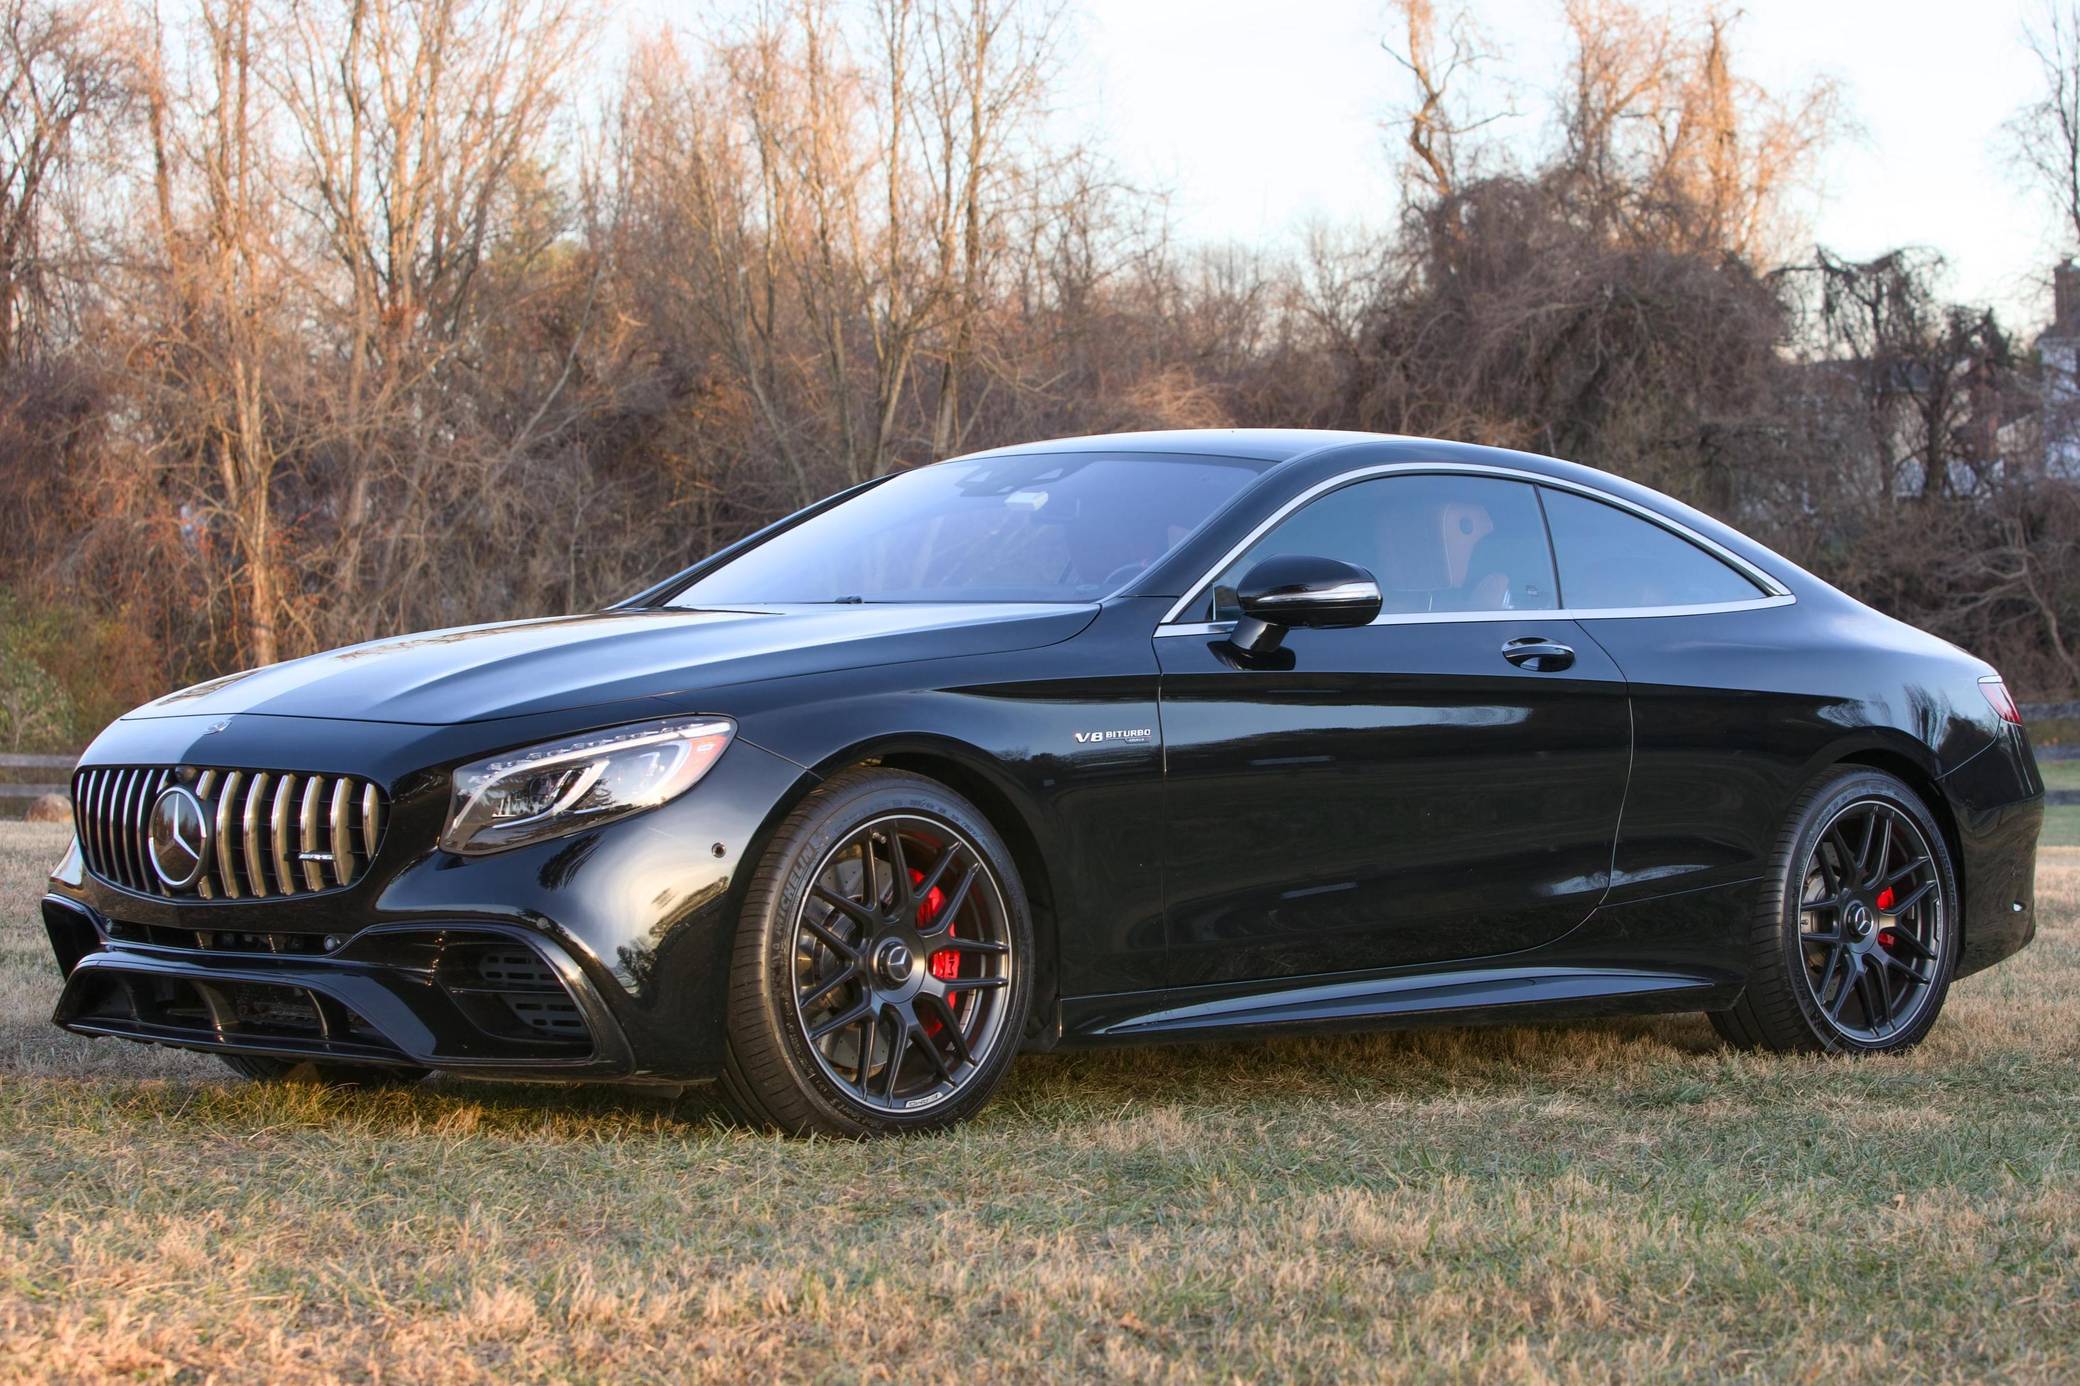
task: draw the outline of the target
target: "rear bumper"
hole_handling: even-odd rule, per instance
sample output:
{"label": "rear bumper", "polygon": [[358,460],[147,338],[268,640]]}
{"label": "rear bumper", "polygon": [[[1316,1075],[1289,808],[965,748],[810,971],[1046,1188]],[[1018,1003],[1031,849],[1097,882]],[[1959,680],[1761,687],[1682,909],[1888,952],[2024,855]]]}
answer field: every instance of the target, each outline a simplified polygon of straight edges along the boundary
{"label": "rear bumper", "polygon": [[52,1019],[67,1030],[195,1050],[429,1068],[481,1076],[599,1079],[627,1076],[634,1066],[625,1036],[579,965],[550,938],[519,928],[483,922],[380,924],[365,928],[326,951],[321,940],[304,935],[254,934],[211,949],[177,945],[169,935],[111,921],[77,900],[51,894],[42,901],[45,926],[66,979]]}
{"label": "rear bumper", "polygon": [[2034,893],[2037,847],[2044,811],[2044,791],[2027,740],[2016,728],[1939,781],[1955,822],[1961,853],[1960,868],[1964,916],[1957,976],[1972,974],[2013,955],[2033,940],[2036,924]]}

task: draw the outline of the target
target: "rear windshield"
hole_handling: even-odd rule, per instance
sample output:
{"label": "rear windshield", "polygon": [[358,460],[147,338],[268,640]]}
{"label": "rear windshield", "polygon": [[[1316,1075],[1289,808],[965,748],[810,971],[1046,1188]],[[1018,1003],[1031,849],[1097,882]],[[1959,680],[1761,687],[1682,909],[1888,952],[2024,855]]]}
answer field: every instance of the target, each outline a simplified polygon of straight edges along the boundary
{"label": "rear windshield", "polygon": [[1083,602],[1109,595],[1152,566],[1255,478],[1266,463],[1224,458],[1057,454],[1019,455],[940,463],[900,474],[777,535],[692,584],[669,600],[672,606],[861,602]]}

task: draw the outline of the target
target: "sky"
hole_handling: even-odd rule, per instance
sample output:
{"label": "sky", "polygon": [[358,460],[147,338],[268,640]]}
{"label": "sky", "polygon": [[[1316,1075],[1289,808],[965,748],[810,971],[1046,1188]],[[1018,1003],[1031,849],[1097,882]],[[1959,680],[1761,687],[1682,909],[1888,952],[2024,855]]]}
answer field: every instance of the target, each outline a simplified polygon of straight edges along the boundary
{"label": "sky", "polygon": [[[1309,218],[1388,224],[1395,210],[1394,159],[1383,124],[1404,94],[1399,70],[1379,44],[1392,27],[1382,0],[1081,0],[1060,119],[1091,131],[1137,184],[1167,188],[1180,232],[1190,238],[1270,245],[1290,241]],[[2059,248],[2053,219],[2008,164],[2000,129],[2033,88],[2036,70],[2021,37],[2040,0],[1742,0],[1733,39],[1736,70],[1787,95],[1826,77],[1838,83],[1851,129],[1819,166],[1807,213],[1814,240],[1840,253],[1863,258],[1903,244],[1933,247],[1950,262],[1949,292],[1960,300],[1992,303],[2017,328],[2040,326],[2049,316],[2048,274]],[[1560,0],[1475,0],[1470,8],[1522,113],[1509,135],[1529,141],[1564,68],[1568,48],[1556,18]]]}
{"label": "sky", "polygon": [[[1070,23],[1056,122],[1104,150],[1134,185],[1165,193],[1182,238],[1281,249],[1295,245],[1309,220],[1389,226],[1396,212],[1395,156],[1385,124],[1406,94],[1399,69],[1379,44],[1394,29],[1384,0],[1066,0]],[[2000,129],[2032,91],[2037,76],[2022,33],[2045,0],[1731,0],[1742,15],[1732,34],[1736,71],[1788,96],[1825,77],[1839,85],[1849,129],[1820,164],[1805,210],[1814,241],[1861,259],[1904,245],[1934,248],[1950,263],[1946,292],[1962,301],[1993,304],[2012,328],[2029,331],[2049,320],[2049,269],[2060,253],[2055,219],[2008,164]],[[1487,69],[1521,114],[1491,129],[1504,139],[1533,143],[1568,56],[1558,0],[1470,0],[1469,8],[1497,59]],[[738,0],[629,0],[625,13],[639,29],[687,22]],[[1696,0],[1668,0],[1677,13],[1698,11]]]}

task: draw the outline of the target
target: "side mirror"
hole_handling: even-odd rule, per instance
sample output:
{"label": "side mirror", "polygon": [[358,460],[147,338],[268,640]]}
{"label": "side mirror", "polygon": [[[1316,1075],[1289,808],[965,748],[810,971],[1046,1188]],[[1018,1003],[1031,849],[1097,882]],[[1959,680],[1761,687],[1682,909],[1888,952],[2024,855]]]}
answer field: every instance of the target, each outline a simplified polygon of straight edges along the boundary
{"label": "side mirror", "polygon": [[1249,569],[1237,585],[1237,599],[1242,614],[1229,639],[1234,646],[1250,654],[1267,654],[1278,649],[1289,628],[1342,628],[1368,625],[1378,616],[1383,602],[1377,583],[1369,572],[1354,565],[1322,557],[1291,555],[1266,559]]}

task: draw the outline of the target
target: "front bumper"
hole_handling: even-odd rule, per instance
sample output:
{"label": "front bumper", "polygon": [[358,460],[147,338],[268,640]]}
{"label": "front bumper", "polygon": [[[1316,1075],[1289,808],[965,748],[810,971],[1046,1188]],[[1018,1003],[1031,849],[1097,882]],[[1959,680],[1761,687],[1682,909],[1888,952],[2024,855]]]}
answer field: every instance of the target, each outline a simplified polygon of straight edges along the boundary
{"label": "front bumper", "polygon": [[446,928],[404,923],[372,926],[326,950],[322,939],[282,934],[224,933],[146,928],[108,919],[78,901],[51,894],[42,902],[45,926],[67,978],[52,1019],[71,1031],[204,1051],[430,1068],[481,1075],[604,1079],[628,1076],[634,1066],[627,1039],[583,969],[552,940],[509,926],[462,922]]}
{"label": "front bumper", "polygon": [[[696,788],[659,808],[582,832],[486,856],[456,857],[435,846],[447,809],[446,773],[396,768],[433,750],[427,729],[249,716],[214,734],[168,728],[172,719],[110,727],[82,765],[216,765],[369,777],[387,794],[391,817],[379,851],[353,884],[312,893],[243,900],[175,898],[138,892],[84,870],[76,848],[54,876],[42,912],[65,983],[53,1020],[72,1031],[201,1050],[422,1067],[495,1077],[682,1082],[714,1075],[722,1057],[728,969],[743,881],[770,823],[814,777],[740,736]],[[457,728],[440,741],[443,753],[470,758],[499,749],[497,729]]]}

